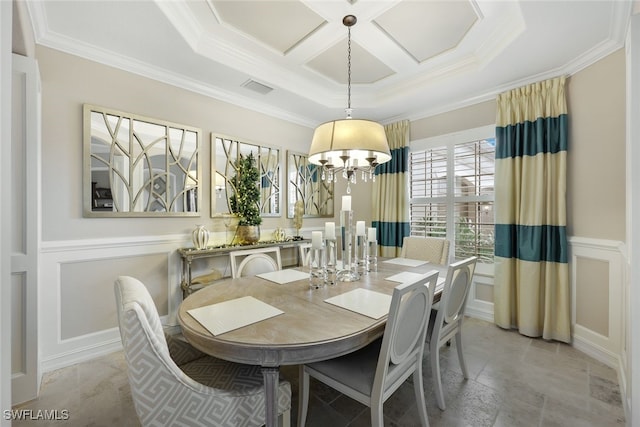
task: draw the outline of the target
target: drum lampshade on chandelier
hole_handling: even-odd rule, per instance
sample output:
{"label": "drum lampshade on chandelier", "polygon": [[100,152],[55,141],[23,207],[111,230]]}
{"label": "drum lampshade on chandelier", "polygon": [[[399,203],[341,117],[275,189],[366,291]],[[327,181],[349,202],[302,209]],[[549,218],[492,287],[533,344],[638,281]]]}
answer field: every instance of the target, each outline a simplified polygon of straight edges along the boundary
{"label": "drum lampshade on chandelier", "polygon": [[357,21],[356,16],[348,15],[343,18],[343,23],[348,29],[348,105],[346,111],[346,118],[321,124],[315,129],[309,154],[309,163],[322,166],[322,180],[335,182],[340,172],[347,181],[347,193],[350,193],[350,184],[357,182],[357,173],[361,171],[361,177],[365,182],[369,179],[375,180],[375,167],[390,160],[391,156],[387,139],[383,126],[376,122],[368,120],[351,118],[351,28]]}

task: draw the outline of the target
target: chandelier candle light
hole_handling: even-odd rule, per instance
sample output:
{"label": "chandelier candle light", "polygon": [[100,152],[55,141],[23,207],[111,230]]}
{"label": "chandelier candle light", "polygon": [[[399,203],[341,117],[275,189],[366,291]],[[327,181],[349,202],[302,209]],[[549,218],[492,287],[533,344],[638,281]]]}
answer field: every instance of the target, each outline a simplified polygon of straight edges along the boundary
{"label": "chandelier candle light", "polygon": [[361,172],[361,179],[365,180],[370,179],[375,181],[375,167],[392,159],[383,125],[376,122],[368,120],[352,118],[351,97],[351,27],[356,24],[357,18],[352,15],[348,15],[343,18],[343,23],[348,29],[348,101],[346,110],[346,118],[323,123],[315,129],[308,158],[310,163],[320,165],[322,169],[321,178],[326,181],[337,181],[337,176],[342,173],[343,178],[347,179],[347,194],[351,194],[350,184],[357,182],[357,172]]}

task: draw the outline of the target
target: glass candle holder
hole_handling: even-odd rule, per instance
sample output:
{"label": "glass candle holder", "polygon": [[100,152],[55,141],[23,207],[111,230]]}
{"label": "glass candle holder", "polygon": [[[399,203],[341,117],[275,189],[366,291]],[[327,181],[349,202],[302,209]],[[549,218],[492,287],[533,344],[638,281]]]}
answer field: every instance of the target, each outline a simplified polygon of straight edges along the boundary
{"label": "glass candle holder", "polygon": [[367,273],[367,250],[368,248],[366,239],[364,235],[357,235],[355,240],[356,242],[355,246],[354,265],[354,269],[357,274],[361,276]]}
{"label": "glass candle holder", "polygon": [[326,280],[325,257],[325,247],[319,248],[310,248],[309,267],[310,276],[309,279],[309,284],[310,288],[314,289],[318,289],[324,286]]}
{"label": "glass candle holder", "polygon": [[337,243],[335,239],[325,239],[325,272],[326,270],[325,283],[328,285],[335,285],[336,281],[337,269]]}
{"label": "glass candle holder", "polygon": [[377,272],[377,240],[367,240],[367,258],[366,267],[367,271],[372,272]]}
{"label": "glass candle holder", "polygon": [[357,281],[359,277],[353,266],[353,232],[352,228],[353,216],[353,211],[349,210],[342,210],[340,214],[341,226],[341,233],[342,243],[341,247],[342,251],[342,268],[337,273],[337,280],[343,282]]}

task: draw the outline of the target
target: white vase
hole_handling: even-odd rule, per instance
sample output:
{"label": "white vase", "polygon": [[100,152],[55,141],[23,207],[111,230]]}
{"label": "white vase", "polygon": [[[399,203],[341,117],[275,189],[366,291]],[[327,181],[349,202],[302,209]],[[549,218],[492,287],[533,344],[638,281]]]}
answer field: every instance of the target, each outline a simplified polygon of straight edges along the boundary
{"label": "white vase", "polygon": [[199,250],[206,249],[209,239],[209,231],[202,225],[197,225],[195,229],[194,229],[192,233],[192,237],[195,248]]}

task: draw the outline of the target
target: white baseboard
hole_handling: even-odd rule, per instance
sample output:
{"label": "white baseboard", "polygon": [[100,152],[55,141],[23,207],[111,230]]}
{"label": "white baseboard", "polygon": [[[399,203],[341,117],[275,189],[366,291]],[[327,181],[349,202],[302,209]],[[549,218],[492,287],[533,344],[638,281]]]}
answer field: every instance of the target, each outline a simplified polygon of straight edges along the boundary
{"label": "white baseboard", "polygon": [[494,315],[493,310],[489,310],[483,309],[476,307],[467,307],[465,311],[465,315],[474,318],[486,321],[494,324]]}
{"label": "white baseboard", "polygon": [[74,349],[68,352],[56,354],[55,356],[41,359],[41,369],[43,373],[52,371],[97,358],[117,351],[122,350],[122,344],[120,338],[103,342],[97,345]]}

